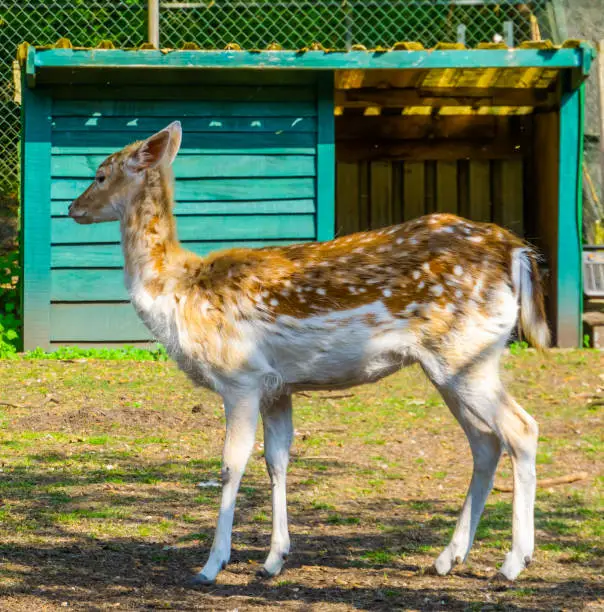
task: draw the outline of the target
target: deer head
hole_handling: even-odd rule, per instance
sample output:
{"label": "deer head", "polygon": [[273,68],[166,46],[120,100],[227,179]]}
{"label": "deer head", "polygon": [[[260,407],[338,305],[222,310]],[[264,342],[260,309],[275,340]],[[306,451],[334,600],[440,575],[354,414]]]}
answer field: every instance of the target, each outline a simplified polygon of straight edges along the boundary
{"label": "deer head", "polygon": [[85,192],[73,201],[69,208],[69,214],[77,223],[84,224],[121,220],[127,207],[133,204],[154,179],[160,177],[163,171],[171,166],[180,148],[182,133],[180,122],[175,121],[162,130],[145,140],[136,142],[111,155],[101,163],[96,172],[95,179]]}

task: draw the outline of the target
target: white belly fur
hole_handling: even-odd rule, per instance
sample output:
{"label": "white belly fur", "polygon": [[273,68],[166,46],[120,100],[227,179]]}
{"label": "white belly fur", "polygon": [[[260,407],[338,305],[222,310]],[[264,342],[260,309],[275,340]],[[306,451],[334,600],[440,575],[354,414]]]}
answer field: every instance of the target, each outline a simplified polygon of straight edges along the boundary
{"label": "white belly fur", "polygon": [[[272,325],[268,326],[259,347],[270,364],[280,375],[285,385],[294,390],[325,388],[339,388],[371,382],[390,374],[415,360],[415,339],[405,320],[394,319],[380,301],[363,307],[302,320],[280,316]],[[374,324],[367,323],[367,315],[372,315]]]}
{"label": "white belly fur", "polygon": [[[344,388],[377,380],[416,360],[416,341],[405,320],[393,318],[380,301],[362,307],[304,319],[282,316],[271,322],[245,322],[240,330],[248,350],[245,372],[232,372],[233,382],[242,383],[243,379],[276,379],[276,387],[290,390]],[[174,301],[168,297],[153,299],[137,291],[132,300],[140,317],[157,339],[163,344],[182,370],[198,384],[218,390],[231,378],[230,374],[198,359],[190,359],[186,331],[178,322]]]}

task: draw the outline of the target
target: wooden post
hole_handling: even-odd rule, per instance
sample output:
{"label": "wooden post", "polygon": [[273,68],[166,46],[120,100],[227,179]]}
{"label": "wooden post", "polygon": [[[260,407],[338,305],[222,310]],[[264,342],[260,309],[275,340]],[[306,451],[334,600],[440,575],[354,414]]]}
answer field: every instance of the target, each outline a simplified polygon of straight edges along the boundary
{"label": "wooden post", "polygon": [[160,48],[159,16],[159,0],[148,0],[148,41],[158,49]]}
{"label": "wooden post", "polygon": [[466,44],[466,33],[467,29],[465,25],[463,24],[459,24],[457,28],[457,42],[464,45]]}
{"label": "wooden post", "polygon": [[510,48],[514,47],[515,40],[514,39],[514,21],[505,21],[503,25],[505,34],[504,38],[507,45]]}
{"label": "wooden post", "polygon": [[325,71],[318,74],[317,93],[317,117],[318,121],[317,132],[316,192],[317,206],[316,236],[318,241],[330,240],[334,237],[335,227],[335,135],[334,106],[334,72]]}
{"label": "wooden post", "polygon": [[47,90],[31,90],[23,82],[22,93],[22,130],[21,134],[22,160],[21,202],[22,206],[21,248],[23,331],[23,350],[32,350],[39,347],[47,351],[50,347],[50,313],[51,279],[50,259],[51,251],[51,100]]}
{"label": "wooden post", "polygon": [[577,89],[571,87],[571,74],[566,74],[563,97],[560,110],[558,214],[557,243],[557,268],[556,272],[557,294],[557,308],[555,333],[557,346],[564,348],[569,347],[581,347],[582,321],[582,235],[579,219],[578,209],[582,202],[582,182],[581,178],[583,145],[583,122],[584,84]]}
{"label": "wooden post", "polygon": [[600,40],[598,46],[597,71],[596,69],[598,89],[598,103],[599,113],[600,135],[599,143],[600,149],[601,177],[600,176],[601,197],[601,201],[604,201],[604,59],[601,54],[604,53],[604,40]]}

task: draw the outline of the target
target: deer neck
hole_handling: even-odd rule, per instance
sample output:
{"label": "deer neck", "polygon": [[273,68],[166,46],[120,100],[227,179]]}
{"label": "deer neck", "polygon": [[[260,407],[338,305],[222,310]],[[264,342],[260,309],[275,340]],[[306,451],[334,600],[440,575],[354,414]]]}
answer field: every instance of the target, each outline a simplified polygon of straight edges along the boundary
{"label": "deer neck", "polygon": [[126,283],[133,298],[133,293],[144,291],[154,297],[163,292],[170,274],[183,251],[177,237],[175,221],[173,214],[173,177],[170,168],[161,167],[148,172],[142,189],[127,206],[121,222],[122,244],[125,262]]}

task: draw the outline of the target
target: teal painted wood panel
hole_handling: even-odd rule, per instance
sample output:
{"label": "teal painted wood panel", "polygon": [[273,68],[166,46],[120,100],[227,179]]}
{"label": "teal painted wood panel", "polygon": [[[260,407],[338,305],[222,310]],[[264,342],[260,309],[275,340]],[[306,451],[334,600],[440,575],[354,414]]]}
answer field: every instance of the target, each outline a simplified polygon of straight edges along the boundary
{"label": "teal painted wood panel", "polygon": [[582,181],[581,172],[583,152],[583,88],[571,91],[569,78],[566,83],[566,91],[563,95],[560,112],[559,184],[557,266],[555,266],[557,277],[557,299],[556,342],[559,347],[581,347],[582,333],[582,232],[579,208],[582,204]]}
{"label": "teal painted wood panel", "polygon": [[22,183],[22,238],[21,242],[22,272],[23,341],[24,349],[29,350],[39,347],[47,349],[49,345],[50,325],[50,293],[51,289],[50,276],[50,161],[51,137],[50,99],[44,91],[33,91],[23,86],[22,126],[22,162],[23,166]]}
{"label": "teal painted wood panel", "polygon": [[195,100],[189,101],[121,100],[55,100],[52,108],[53,118],[64,116],[128,117],[163,117],[169,122],[177,118],[194,117],[312,117],[316,116],[316,106],[313,95],[305,101],[248,101],[244,99],[228,102],[207,102]]}
{"label": "teal painted wood panel", "polygon": [[[103,349],[109,351],[117,349],[131,347],[149,350],[154,350],[158,348],[158,344],[156,341],[150,340],[134,341],[99,341],[95,342],[79,341],[76,343],[78,347],[90,349]],[[51,342],[49,351],[54,352],[62,347],[73,346],[75,342],[63,341],[56,342]]]}
{"label": "teal painted wood panel", "polygon": [[[71,83],[61,85],[53,84],[51,88],[53,99],[57,101],[86,101],[90,100],[101,101],[108,101],[129,102],[133,100],[170,103],[175,101],[180,102],[194,101],[199,99],[199,88],[188,86],[181,87],[178,82],[171,85],[162,85],[159,81],[149,86],[125,85],[113,87],[108,87],[106,82],[99,85],[88,84],[76,85]],[[254,101],[261,104],[260,98]],[[206,100],[206,104],[213,103]]]}
{"label": "teal painted wood panel", "polygon": [[[174,212],[177,216],[190,215],[219,215],[223,216],[234,215],[290,214],[315,213],[316,209],[315,199],[290,199],[286,200],[233,201],[180,201],[176,203]],[[51,215],[66,217],[72,200],[51,201]]]}
{"label": "teal painted wood panel", "polygon": [[335,227],[335,173],[336,169],[335,152],[334,92],[334,74],[330,72],[319,75],[317,96],[318,114],[317,155],[317,237],[319,241],[329,240],[334,237]]}
{"label": "teal painted wood panel", "polygon": [[[307,239],[316,237],[315,215],[233,215],[228,217],[206,216],[177,217],[177,230],[180,239],[198,241],[206,239],[216,241],[225,240]],[[106,223],[87,225],[79,225],[69,218],[51,218],[51,235],[53,244],[62,244],[111,243],[120,241],[119,227],[117,223]]]}
{"label": "teal painted wood panel", "polygon": [[[252,133],[194,134],[185,134],[183,138],[183,144],[179,155],[209,154],[223,153],[236,154],[313,154],[316,150],[316,135],[308,133],[283,132],[279,133]],[[87,132],[54,132],[52,137],[53,153],[102,154],[109,155],[138,139],[130,134],[123,132],[103,132],[96,134],[93,139]]]}
{"label": "teal painted wood panel", "polygon": [[53,304],[50,309],[51,338],[52,342],[71,342],[76,343],[81,341],[94,342],[131,342],[151,340],[152,336],[138,317],[131,304],[93,304]]}
{"label": "teal painted wood panel", "polygon": [[[233,155],[266,155],[270,154],[281,155],[309,155],[314,156],[316,152],[316,137],[308,134],[308,138],[300,139],[283,138],[280,134],[264,140],[264,147],[254,137],[250,146],[246,146],[250,137],[237,135],[237,140],[230,138],[222,146],[228,145],[228,148],[220,150],[207,140],[197,143],[200,146],[191,146],[185,142],[179,152],[179,158],[191,155],[220,155],[224,154]],[[72,155],[93,155],[107,157],[129,142],[123,142],[114,146],[90,144],[90,140],[83,139],[80,143],[56,146],[54,143],[51,149],[53,156]]]}
{"label": "teal painted wood panel", "polygon": [[[69,85],[65,84],[52,93],[57,96],[66,89],[75,92],[93,86],[99,91],[98,85],[103,84],[103,88],[115,92],[114,99],[121,99],[120,94],[125,91],[128,95],[126,99],[139,99],[130,94],[131,90],[169,96],[173,99],[179,99],[183,95],[187,96],[190,89],[196,92],[200,88],[229,85],[258,87],[263,86],[315,85],[316,73],[312,71],[286,70],[261,72],[235,69],[226,71],[164,71],[160,74],[156,71],[141,70],[113,71],[110,75],[97,69],[82,69],[69,73]],[[40,75],[42,79],[39,83],[53,81],[52,77],[46,79],[45,75]]]}
{"label": "teal painted wood panel", "polygon": [[323,141],[318,134],[328,135],[333,116],[333,105],[324,114],[322,129],[318,117],[330,103],[331,91],[321,111],[314,76],[313,85],[273,95],[277,88],[216,88],[203,99],[57,100],[53,101],[51,205],[50,296],[53,302],[50,317],[52,346],[63,343],[144,342],[151,340],[129,304],[123,277],[123,264],[118,223],[79,226],[66,216],[68,204],[88,187],[98,166],[108,155],[136,139],[144,138],[178,117],[184,128],[183,145],[174,166],[177,227],[184,247],[202,255],[222,248],[276,246],[317,239],[318,184],[318,152]]}
{"label": "teal painted wood panel", "polygon": [[587,72],[595,51],[588,45],[577,48],[568,48],[552,50],[515,49],[487,50],[478,49],[456,50],[435,50],[374,52],[370,51],[353,51],[337,53],[320,51],[264,51],[260,52],[242,51],[192,51],[176,50],[166,54],[161,51],[101,50],[73,50],[69,49],[31,50],[33,56],[27,65],[28,78],[33,79],[37,71],[53,68],[70,68],[103,67],[108,69],[143,68],[163,69],[186,68],[190,69],[247,68],[266,70],[300,69],[333,70],[393,69],[502,68],[536,67],[541,68],[579,68]]}
{"label": "teal painted wood panel", "polygon": [[[314,133],[317,129],[316,118],[301,116],[275,117],[254,116],[244,117],[222,117],[219,112],[216,116],[208,117],[180,117],[183,131],[187,133],[196,132],[202,133],[249,132],[255,133],[288,131],[293,132],[307,132]],[[124,131],[132,134],[132,139],[141,138],[140,134],[151,134],[164,128],[174,118],[170,117],[140,117],[129,115],[125,117],[101,116],[90,115],[74,117],[54,117],[52,124],[53,131],[57,132],[72,131],[80,131],[88,133],[99,131]],[[254,110],[251,105],[250,111]]]}
{"label": "teal painted wood panel", "polygon": [[[124,262],[120,243],[104,244],[53,245],[51,249],[51,264],[53,268],[63,267],[68,268],[121,268]],[[236,241],[211,241],[187,242],[183,243],[183,247],[199,255],[204,256],[214,251],[233,248],[256,248],[287,245],[293,242],[289,240],[238,240]],[[296,242],[305,242],[312,239],[302,240],[297,238]]]}
{"label": "teal painted wood panel", "polygon": [[[310,177],[315,176],[315,156],[289,155],[260,155],[215,155],[181,156],[177,157],[173,165],[174,172],[176,179],[187,178],[234,178],[257,177],[271,178],[282,177]],[[84,178],[93,179],[99,165],[105,160],[106,156],[92,155],[77,155],[65,156],[53,156],[51,168],[53,177]]]}
{"label": "teal painted wood panel", "polygon": [[126,301],[130,298],[125,287],[123,270],[119,269],[53,269],[51,273],[51,300],[63,302],[94,301]]}
{"label": "teal painted wood panel", "polygon": [[[315,194],[315,181],[311,178],[272,178],[270,179],[244,179],[176,180],[175,185],[175,199],[180,200],[195,201],[269,199],[304,198],[313,198]],[[76,179],[53,179],[51,187],[51,199],[62,200],[74,199],[79,196],[89,185],[91,181]]]}
{"label": "teal painted wood panel", "polygon": [[[194,103],[209,104],[238,103],[243,101],[250,104],[284,102],[289,103],[314,101],[314,92],[312,87],[292,84],[285,87],[281,86],[263,85],[254,86],[246,85],[222,85],[218,84],[211,86],[206,85],[201,87],[185,86],[182,90],[167,92],[172,96],[173,100],[163,100],[164,108],[164,113],[170,110],[172,104],[182,104],[184,97],[187,102],[194,99]],[[137,93],[149,92],[150,86],[140,87],[132,83],[129,87],[128,100],[136,100]],[[111,90],[112,100],[122,104],[123,100],[114,97],[116,92]],[[52,109],[64,108],[58,99]],[[157,92],[151,94],[156,97]]]}

